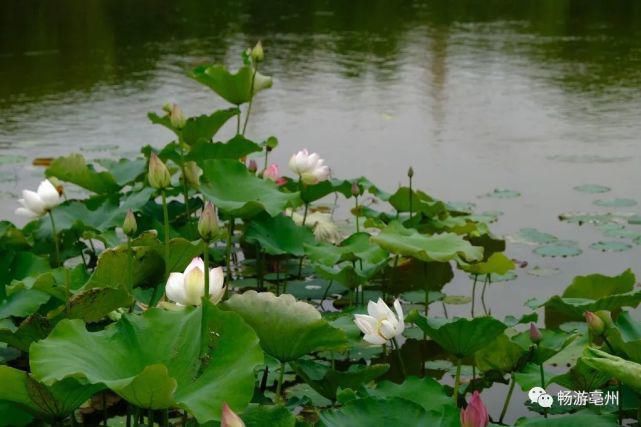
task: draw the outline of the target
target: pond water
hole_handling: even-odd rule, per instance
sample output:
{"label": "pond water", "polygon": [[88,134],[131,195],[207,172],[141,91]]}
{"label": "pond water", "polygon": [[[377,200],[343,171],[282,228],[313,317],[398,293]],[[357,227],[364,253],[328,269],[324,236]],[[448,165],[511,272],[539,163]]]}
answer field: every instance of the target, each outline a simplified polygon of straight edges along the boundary
{"label": "pond water", "polygon": [[[185,76],[185,70],[205,60],[239,64],[238,52],[262,39],[267,53],[263,71],[274,76],[274,88],[259,95],[247,134],[258,141],[275,134],[281,143],[274,157],[283,167],[292,151],[305,147],[320,152],[338,177],[368,176],[389,191],[405,181],[408,165],[414,167],[416,186],[447,201],[474,202],[478,211],[502,211],[494,229],[498,234],[513,235],[526,226],[576,241],[583,253],[577,257],[545,258],[533,253],[534,246],[510,242],[508,254],[529,264],[517,272],[518,280],[491,285],[489,297],[493,315],[523,312],[522,303],[530,297],[545,298],[561,290],[574,275],[596,272],[615,274],[630,266],[639,274],[640,241],[607,236],[594,225],[579,226],[559,221],[558,215],[568,211],[639,213],[639,206],[603,207],[592,204],[597,199],[627,198],[641,202],[639,159],[641,152],[641,3],[635,1],[537,0],[516,2],[460,0],[387,2],[383,0],[270,1],[168,2],[113,0],[8,0],[0,4],[0,217],[14,219],[16,193],[38,181],[43,169],[31,166],[31,159],[80,151],[89,159],[133,154],[144,144],[161,145],[170,139],[168,132],[149,123],[145,115],[168,101],[180,103],[189,115],[223,107],[221,100]],[[601,252],[589,246],[598,241],[626,242],[633,248],[622,252]],[[462,276],[445,289],[450,293],[469,294],[470,282]],[[601,184],[612,191],[595,195],[572,190],[581,184]],[[514,198],[478,197],[497,188],[513,189],[522,195]],[[555,274],[544,277],[529,274],[534,266]],[[626,225],[626,229],[641,232],[641,225]]]}

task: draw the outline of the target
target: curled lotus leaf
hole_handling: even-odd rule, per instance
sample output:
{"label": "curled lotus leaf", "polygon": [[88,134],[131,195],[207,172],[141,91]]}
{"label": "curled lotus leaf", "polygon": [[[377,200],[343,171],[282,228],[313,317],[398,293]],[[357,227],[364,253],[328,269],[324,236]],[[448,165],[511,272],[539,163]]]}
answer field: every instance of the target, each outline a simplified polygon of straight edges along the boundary
{"label": "curled lotus leaf", "polygon": [[253,95],[272,86],[272,78],[264,75],[258,72],[254,73],[254,69],[248,66],[243,66],[234,73],[230,72],[228,69],[221,65],[197,66],[192,70],[191,77],[203,84],[207,86],[224,99],[232,104],[239,105],[250,101]]}

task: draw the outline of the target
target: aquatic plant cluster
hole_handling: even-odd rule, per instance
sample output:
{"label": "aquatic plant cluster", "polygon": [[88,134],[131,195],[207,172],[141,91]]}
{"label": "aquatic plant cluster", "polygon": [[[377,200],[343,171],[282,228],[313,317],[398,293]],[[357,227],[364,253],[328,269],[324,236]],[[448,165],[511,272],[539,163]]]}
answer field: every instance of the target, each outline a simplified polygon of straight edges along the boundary
{"label": "aquatic plant cluster", "polygon": [[[319,155],[303,149],[291,155],[287,171],[270,162],[270,153],[279,146],[275,136],[256,143],[245,136],[255,96],[272,85],[271,78],[258,72],[265,56],[260,44],[242,54],[243,65],[234,74],[221,65],[198,65],[189,75],[233,106],[207,114],[187,118],[179,106],[169,104],[148,119],[170,130],[173,140],[160,149],[144,146],[139,157],[90,164],[78,153],[52,160],[37,191],[25,190],[16,212],[31,219],[22,229],[7,221],[0,222],[1,277],[0,296],[0,425],[93,425],[354,426],[378,424],[404,426],[469,426],[505,425],[508,406],[526,404],[531,415],[508,422],[520,425],[616,425],[638,416],[641,387],[641,324],[629,311],[641,302],[631,270],[613,277],[596,274],[576,277],[563,293],[544,301],[528,300],[525,312],[500,319],[493,317],[484,293],[492,278],[513,271],[516,263],[505,254],[505,241],[490,232],[489,219],[436,199],[413,186],[414,170],[407,172],[407,184],[388,194],[366,178],[338,179]],[[444,289],[457,272],[470,276],[470,299],[445,295]],[[552,386],[571,392],[614,396],[618,399],[565,401],[546,392]],[[339,200],[352,205],[350,222],[337,223],[330,202]],[[506,391],[501,407],[487,407],[483,395],[499,383]],[[446,304],[471,303],[469,317],[448,318]],[[227,122],[236,128],[235,136],[221,143],[215,136]],[[511,401],[515,386],[530,392],[528,402]],[[445,317],[435,317],[429,307],[442,305]],[[69,197],[71,186],[82,189],[84,197]]]}

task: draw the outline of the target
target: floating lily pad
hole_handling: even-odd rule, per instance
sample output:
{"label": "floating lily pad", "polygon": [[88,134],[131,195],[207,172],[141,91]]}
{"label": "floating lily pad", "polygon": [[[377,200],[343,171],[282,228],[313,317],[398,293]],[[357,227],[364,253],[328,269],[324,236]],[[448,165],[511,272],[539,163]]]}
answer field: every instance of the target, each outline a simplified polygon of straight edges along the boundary
{"label": "floating lily pad", "polygon": [[7,165],[14,165],[23,163],[28,159],[24,156],[20,155],[5,154],[1,154],[3,155],[0,155],[0,166]]}
{"label": "floating lily pad", "polygon": [[635,200],[627,198],[615,198],[613,199],[600,199],[595,201],[594,204],[598,206],[607,207],[630,207],[638,205]]}
{"label": "floating lily pad", "polygon": [[521,196],[521,193],[517,191],[508,189],[502,189],[496,188],[498,189],[495,189],[491,192],[485,194],[484,197],[496,198],[501,199],[508,199],[515,198]]}
{"label": "floating lily pad", "polygon": [[626,229],[622,227],[623,228],[616,229],[614,228],[607,231],[604,234],[609,237],[622,238],[636,239],[641,238],[641,232],[639,231]]}
{"label": "floating lily pad", "polygon": [[514,271],[510,271],[503,274],[498,274],[494,273],[490,275],[491,281],[491,283],[505,282],[515,280],[518,276]]}
{"label": "floating lily pad", "polygon": [[449,210],[451,210],[461,212],[472,213],[476,206],[476,204],[471,202],[448,202],[446,205]]}
{"label": "floating lily pad", "polygon": [[637,214],[630,216],[627,221],[628,221],[628,224],[633,225],[641,225],[641,215]]}
{"label": "floating lily pad", "polygon": [[604,224],[601,224],[597,226],[597,228],[605,233],[612,232],[610,231],[616,230],[620,230],[624,228],[624,225],[617,223],[608,223]]}
{"label": "floating lily pad", "polygon": [[537,266],[535,266],[528,270],[527,269],[527,273],[534,276],[541,277],[547,277],[557,275],[561,272],[558,268],[548,268]]}
{"label": "floating lily pad", "polygon": [[580,255],[583,251],[576,245],[556,243],[554,244],[548,244],[540,246],[534,249],[534,253],[543,257],[572,257]]}
{"label": "floating lily pad", "polygon": [[590,248],[604,252],[620,252],[628,250],[632,248],[632,245],[623,242],[615,241],[600,241],[590,245]]}
{"label": "floating lily pad", "polygon": [[609,192],[611,189],[608,187],[596,184],[583,184],[585,185],[581,185],[574,187],[574,190],[581,192],[588,193],[594,193],[592,194]]}
{"label": "floating lily pad", "polygon": [[471,297],[467,296],[457,295],[448,295],[443,298],[443,302],[446,304],[451,305],[464,305],[469,303],[472,301]]}
{"label": "floating lily pad", "polygon": [[526,242],[538,244],[547,244],[555,242],[559,240],[556,236],[548,233],[542,232],[534,228],[524,228],[519,231],[517,237]]}
{"label": "floating lily pad", "polygon": [[572,212],[568,212],[559,215],[559,220],[580,225],[586,223],[595,224],[595,225],[611,223],[616,221],[617,219],[615,216],[609,213],[604,214],[598,213]]}

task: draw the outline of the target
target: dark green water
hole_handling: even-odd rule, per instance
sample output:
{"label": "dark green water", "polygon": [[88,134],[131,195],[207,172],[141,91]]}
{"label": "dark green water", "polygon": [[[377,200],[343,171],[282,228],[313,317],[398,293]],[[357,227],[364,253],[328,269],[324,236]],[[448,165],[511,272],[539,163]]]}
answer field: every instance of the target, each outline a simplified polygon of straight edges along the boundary
{"label": "dark green water", "polygon": [[[574,258],[542,258],[532,253],[533,246],[510,244],[509,254],[530,264],[515,281],[493,286],[490,293],[495,315],[519,312],[522,302],[531,297],[546,298],[564,287],[573,275],[598,271],[614,275],[629,266],[639,270],[639,246],[629,241],[632,250],[606,254],[588,247],[596,241],[613,239],[594,227],[559,223],[558,214],[568,211],[639,213],[640,207],[604,208],[593,205],[594,199],[623,197],[641,201],[639,158],[641,154],[641,3],[633,0],[431,1],[245,1],[5,0],[0,5],[0,216],[12,218],[17,192],[36,183],[43,170],[30,166],[31,158],[81,151],[88,159],[132,154],[145,144],[164,144],[171,135],[147,122],[146,111],[157,110],[167,101],[179,102],[190,115],[224,106],[221,101],[184,76],[184,70],[203,61],[218,61],[238,65],[240,51],[262,38],[267,56],[263,70],[274,77],[274,88],[258,97],[248,134],[258,140],[276,134],[282,142],[274,157],[284,167],[291,152],[305,146],[321,153],[338,177],[368,176],[391,191],[404,180],[408,165],[415,167],[418,186],[449,201],[473,201],[479,209],[503,211],[495,230],[510,236],[523,227],[534,227],[577,242],[584,253]],[[477,197],[497,187],[518,190],[522,197],[501,200]],[[588,182],[610,186],[612,191],[603,195],[580,194],[571,188]],[[540,278],[527,273],[530,267],[559,268],[558,275]],[[447,288],[449,293],[469,294],[469,283],[464,276]],[[504,395],[502,390],[490,404],[497,406]]]}

